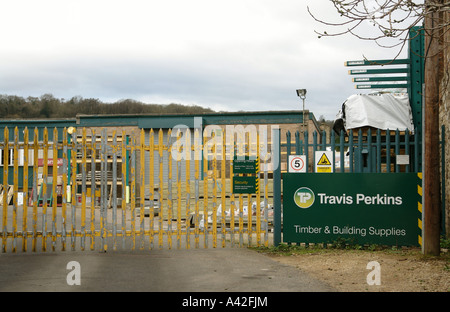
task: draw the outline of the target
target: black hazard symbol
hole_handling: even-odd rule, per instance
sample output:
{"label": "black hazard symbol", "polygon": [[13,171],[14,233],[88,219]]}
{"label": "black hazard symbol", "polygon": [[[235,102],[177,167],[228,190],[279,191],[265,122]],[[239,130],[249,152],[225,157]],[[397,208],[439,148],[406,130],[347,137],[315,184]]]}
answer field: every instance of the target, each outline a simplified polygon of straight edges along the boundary
{"label": "black hazard symbol", "polygon": [[328,158],[325,153],[323,153],[317,164],[318,165],[331,165],[331,164]]}

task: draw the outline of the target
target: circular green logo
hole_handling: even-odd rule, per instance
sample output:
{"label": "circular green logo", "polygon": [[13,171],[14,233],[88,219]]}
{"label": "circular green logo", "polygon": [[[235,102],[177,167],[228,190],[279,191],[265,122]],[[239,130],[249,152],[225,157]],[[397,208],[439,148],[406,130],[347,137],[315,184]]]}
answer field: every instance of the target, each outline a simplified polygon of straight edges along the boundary
{"label": "circular green logo", "polygon": [[315,200],[315,196],[312,190],[306,187],[302,187],[298,189],[297,189],[294,194],[294,201],[298,207],[303,208],[308,208],[312,206]]}

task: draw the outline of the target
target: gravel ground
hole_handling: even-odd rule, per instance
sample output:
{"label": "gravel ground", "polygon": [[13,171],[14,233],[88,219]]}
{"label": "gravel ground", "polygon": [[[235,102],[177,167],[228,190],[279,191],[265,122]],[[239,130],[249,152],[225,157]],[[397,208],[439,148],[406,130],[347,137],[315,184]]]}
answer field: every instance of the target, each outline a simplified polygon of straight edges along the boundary
{"label": "gravel ground", "polygon": [[[305,250],[301,251],[275,252],[268,252],[269,256],[281,263],[290,265],[308,273],[342,292],[450,292],[450,253],[445,249],[440,257],[425,257],[419,249],[387,250],[376,251],[360,250],[341,250],[337,249]],[[380,285],[368,285],[367,276],[373,271],[373,267],[367,270],[367,264],[372,261],[377,261],[380,265]]]}

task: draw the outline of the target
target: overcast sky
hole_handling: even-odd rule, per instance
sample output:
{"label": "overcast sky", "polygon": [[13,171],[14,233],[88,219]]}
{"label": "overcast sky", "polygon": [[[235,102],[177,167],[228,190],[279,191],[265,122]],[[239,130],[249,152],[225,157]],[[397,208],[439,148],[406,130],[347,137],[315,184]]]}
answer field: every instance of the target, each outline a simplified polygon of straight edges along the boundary
{"label": "overcast sky", "polygon": [[307,89],[306,108],[311,110],[318,119],[322,115],[332,120],[347,97],[360,91],[356,90],[343,62],[362,58],[385,59],[395,57],[395,51],[377,47],[374,43],[359,40],[350,36],[319,38],[313,31],[326,29],[307,14],[307,5],[324,20],[336,20],[337,15],[329,0],[125,0],[15,0],[0,2],[0,28],[1,38],[0,61],[0,94],[38,97],[48,92],[59,98],[69,99],[75,96],[98,99],[104,102],[114,102],[121,99],[132,99],[148,103],[198,105],[218,110],[232,111],[297,110],[303,107],[294,90],[301,88]]}

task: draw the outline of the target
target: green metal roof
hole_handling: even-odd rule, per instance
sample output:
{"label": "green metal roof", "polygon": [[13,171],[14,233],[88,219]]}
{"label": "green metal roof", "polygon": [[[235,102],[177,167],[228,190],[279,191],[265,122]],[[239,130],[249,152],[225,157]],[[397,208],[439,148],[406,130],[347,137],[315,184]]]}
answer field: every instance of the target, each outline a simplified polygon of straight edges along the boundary
{"label": "green metal roof", "polygon": [[9,139],[10,141],[14,140],[14,130],[16,126],[18,128],[19,138],[20,141],[23,141],[23,132],[26,127],[29,131],[29,135],[30,141],[33,137],[34,129],[38,127],[39,133],[39,138],[41,141],[43,134],[43,129],[46,128],[48,129],[49,140],[53,140],[53,129],[56,128],[58,129],[58,137],[62,139],[62,133],[64,128],[67,128],[72,126],[76,127],[76,119],[75,118],[71,119],[14,119],[0,120],[0,140],[3,141],[4,139],[4,128],[8,127],[9,133]]}
{"label": "green metal roof", "polygon": [[[303,111],[264,111],[262,112],[226,112],[212,113],[190,114],[158,114],[102,115],[77,115],[78,127],[105,126],[136,126],[147,129],[172,128],[177,125],[185,125],[193,129],[196,122],[206,125],[249,124],[270,124],[303,123]],[[316,120],[314,115],[308,111],[310,119]],[[198,121],[194,118],[200,118]]]}
{"label": "green metal roof", "polygon": [[[113,115],[78,115],[73,119],[22,119],[0,120],[0,140],[4,139],[4,128],[8,127],[10,140],[14,140],[14,128],[18,126],[19,134],[19,140],[23,141],[23,130],[27,127],[30,131],[30,140],[32,137],[32,131],[35,127],[39,129],[39,139],[42,139],[42,131],[46,126],[49,131],[49,140],[53,140],[53,130],[56,126],[58,130],[58,137],[61,138],[63,129],[71,126],[76,127],[108,127],[135,126],[139,128],[150,129],[167,129],[172,128],[178,125],[185,125],[192,128],[202,123],[202,126],[211,125],[280,124],[299,124],[303,122],[303,111],[299,110],[291,110],[287,111],[228,112],[191,114],[135,114]],[[317,125],[317,122],[312,112],[306,111],[312,121]]]}

